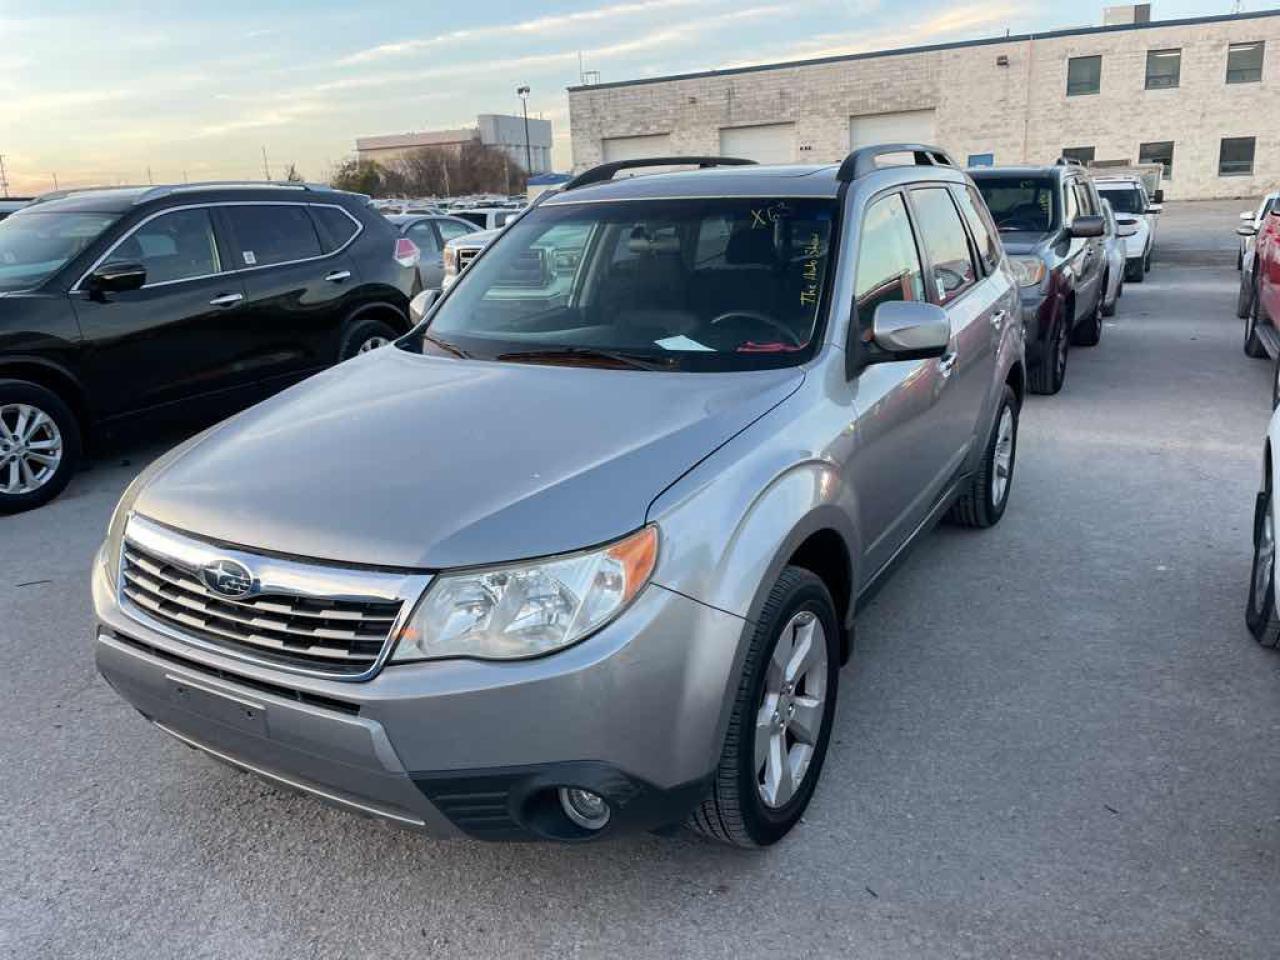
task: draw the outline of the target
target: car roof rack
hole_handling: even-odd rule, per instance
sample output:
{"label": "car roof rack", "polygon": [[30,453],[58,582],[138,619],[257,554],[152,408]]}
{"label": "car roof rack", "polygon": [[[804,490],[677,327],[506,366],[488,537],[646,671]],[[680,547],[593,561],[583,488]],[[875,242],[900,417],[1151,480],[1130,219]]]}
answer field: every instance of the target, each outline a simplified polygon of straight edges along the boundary
{"label": "car roof rack", "polygon": [[719,156],[673,156],[641,159],[611,161],[593,167],[574,177],[563,185],[558,192],[562,193],[585,186],[609,181],[613,179],[615,174],[623,170],[649,167],[682,166],[695,165],[701,169],[719,166],[731,166],[754,165],[756,161],[742,158]]}
{"label": "car roof rack", "polygon": [[308,191],[320,189],[328,189],[312,184],[288,181],[281,182],[254,180],[228,180],[226,181],[203,181],[155,186],[147,190],[138,197],[135,203],[140,203],[163,196],[184,192],[225,188],[230,189],[278,189]]}
{"label": "car roof rack", "polygon": [[1055,165],[1060,166],[1069,166],[1084,167],[1084,164],[1080,159],[1061,156],[1055,161]]}
{"label": "car roof rack", "polygon": [[31,200],[32,204],[57,200],[82,193],[95,192],[124,191],[141,189],[140,185],[130,184],[128,185],[112,185],[66,188],[50,191],[40,194]]}
{"label": "car roof rack", "polygon": [[918,143],[887,143],[861,147],[849,153],[838,169],[836,179],[842,182],[849,182],[860,178],[882,168],[876,163],[878,157],[893,154],[912,154],[915,166],[943,166],[955,168],[955,163],[947,152],[941,147]]}

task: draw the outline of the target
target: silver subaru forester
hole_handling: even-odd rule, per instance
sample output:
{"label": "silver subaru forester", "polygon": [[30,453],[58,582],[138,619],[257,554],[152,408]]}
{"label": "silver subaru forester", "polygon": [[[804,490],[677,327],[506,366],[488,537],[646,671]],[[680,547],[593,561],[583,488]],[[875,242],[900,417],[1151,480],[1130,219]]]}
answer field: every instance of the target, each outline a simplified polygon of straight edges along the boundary
{"label": "silver subaru forester", "polygon": [[[1017,288],[982,198],[938,147],[899,144],[859,149],[837,166],[760,167],[720,157],[611,162],[582,174],[513,223],[436,302],[417,301],[420,324],[402,340],[325,372],[186,442],[145,469],[118,505],[93,575],[97,667],[111,685],[162,731],[213,757],[356,811],[441,835],[578,840],[681,824],[742,847],[773,844],[797,822],[812,796],[828,746],[839,679],[859,604],[938,517],[981,528],[998,522],[1008,501],[1025,375]],[[630,167],[680,164],[700,168],[615,179]]]}

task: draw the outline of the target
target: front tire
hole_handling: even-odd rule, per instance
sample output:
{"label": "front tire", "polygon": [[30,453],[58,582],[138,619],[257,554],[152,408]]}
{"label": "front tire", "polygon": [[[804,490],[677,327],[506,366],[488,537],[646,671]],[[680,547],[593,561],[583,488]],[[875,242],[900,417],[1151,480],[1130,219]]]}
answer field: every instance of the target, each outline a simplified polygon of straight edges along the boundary
{"label": "front tire", "polygon": [[1044,395],[1054,395],[1060,391],[1064,382],[1070,339],[1067,332],[1068,315],[1073,308],[1069,304],[1064,307],[1063,314],[1057,317],[1048,336],[1040,346],[1040,362],[1031,370],[1029,378],[1030,387],[1033,393]]}
{"label": "front tire", "polygon": [[1237,317],[1241,319],[1247,319],[1252,306],[1253,292],[1252,283],[1242,274],[1238,288],[1236,311]]}
{"label": "front tire", "polygon": [[1136,259],[1126,260],[1124,279],[1129,282],[1136,283],[1142,283],[1145,276],[1144,262],[1143,258],[1134,258]]}
{"label": "front tire", "polygon": [[1086,321],[1075,328],[1072,335],[1072,344],[1083,346],[1094,346],[1099,343],[1102,333],[1105,308],[1105,299],[1108,281],[1108,277],[1104,275],[1095,306],[1090,316]]}
{"label": "front tire", "polygon": [[829,742],[837,692],[840,657],[839,623],[833,600],[823,581],[809,570],[788,565],[773,586],[751,638],[723,749],[710,791],[690,815],[687,825],[694,831],[722,843],[748,848],[768,847],[786,835],[802,817],[817,784]]}
{"label": "front tire", "polygon": [[1251,568],[1249,597],[1246,608],[1246,625],[1256,640],[1265,647],[1276,648],[1280,643],[1280,619],[1277,619],[1275,604],[1275,520],[1272,505],[1271,479],[1269,475],[1264,489],[1258,496],[1255,509],[1253,562]]}
{"label": "front tire", "polygon": [[25,381],[0,380],[0,515],[12,514],[36,508],[49,502],[66,488],[79,464],[81,456],[81,436],[78,421],[68,405],[56,394],[42,386]]}
{"label": "front tire", "polygon": [[1005,384],[990,436],[987,442],[979,468],[966,489],[950,510],[950,518],[959,525],[972,528],[988,528],[999,522],[1005,511],[1011,489],[1016,455],[1017,434],[1020,410],[1012,388]]}

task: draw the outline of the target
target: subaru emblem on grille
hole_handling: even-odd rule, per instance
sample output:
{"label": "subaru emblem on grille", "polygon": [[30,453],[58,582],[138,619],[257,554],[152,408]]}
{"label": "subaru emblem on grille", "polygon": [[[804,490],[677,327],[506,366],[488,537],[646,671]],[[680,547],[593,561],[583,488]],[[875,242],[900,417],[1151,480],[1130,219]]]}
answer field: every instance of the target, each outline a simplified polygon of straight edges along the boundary
{"label": "subaru emblem on grille", "polygon": [[200,571],[201,579],[210,590],[219,595],[230,598],[244,597],[251,592],[254,582],[253,575],[242,563],[229,559],[221,559],[203,567]]}

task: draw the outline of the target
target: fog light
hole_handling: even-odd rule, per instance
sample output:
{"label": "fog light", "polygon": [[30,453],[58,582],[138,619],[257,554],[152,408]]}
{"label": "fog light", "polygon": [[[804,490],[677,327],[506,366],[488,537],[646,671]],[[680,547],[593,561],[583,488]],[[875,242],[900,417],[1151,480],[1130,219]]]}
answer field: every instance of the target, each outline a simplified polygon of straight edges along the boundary
{"label": "fog light", "polygon": [[582,828],[593,831],[602,829],[610,820],[610,809],[606,800],[593,792],[584,789],[560,787],[558,791],[561,807],[570,820]]}

